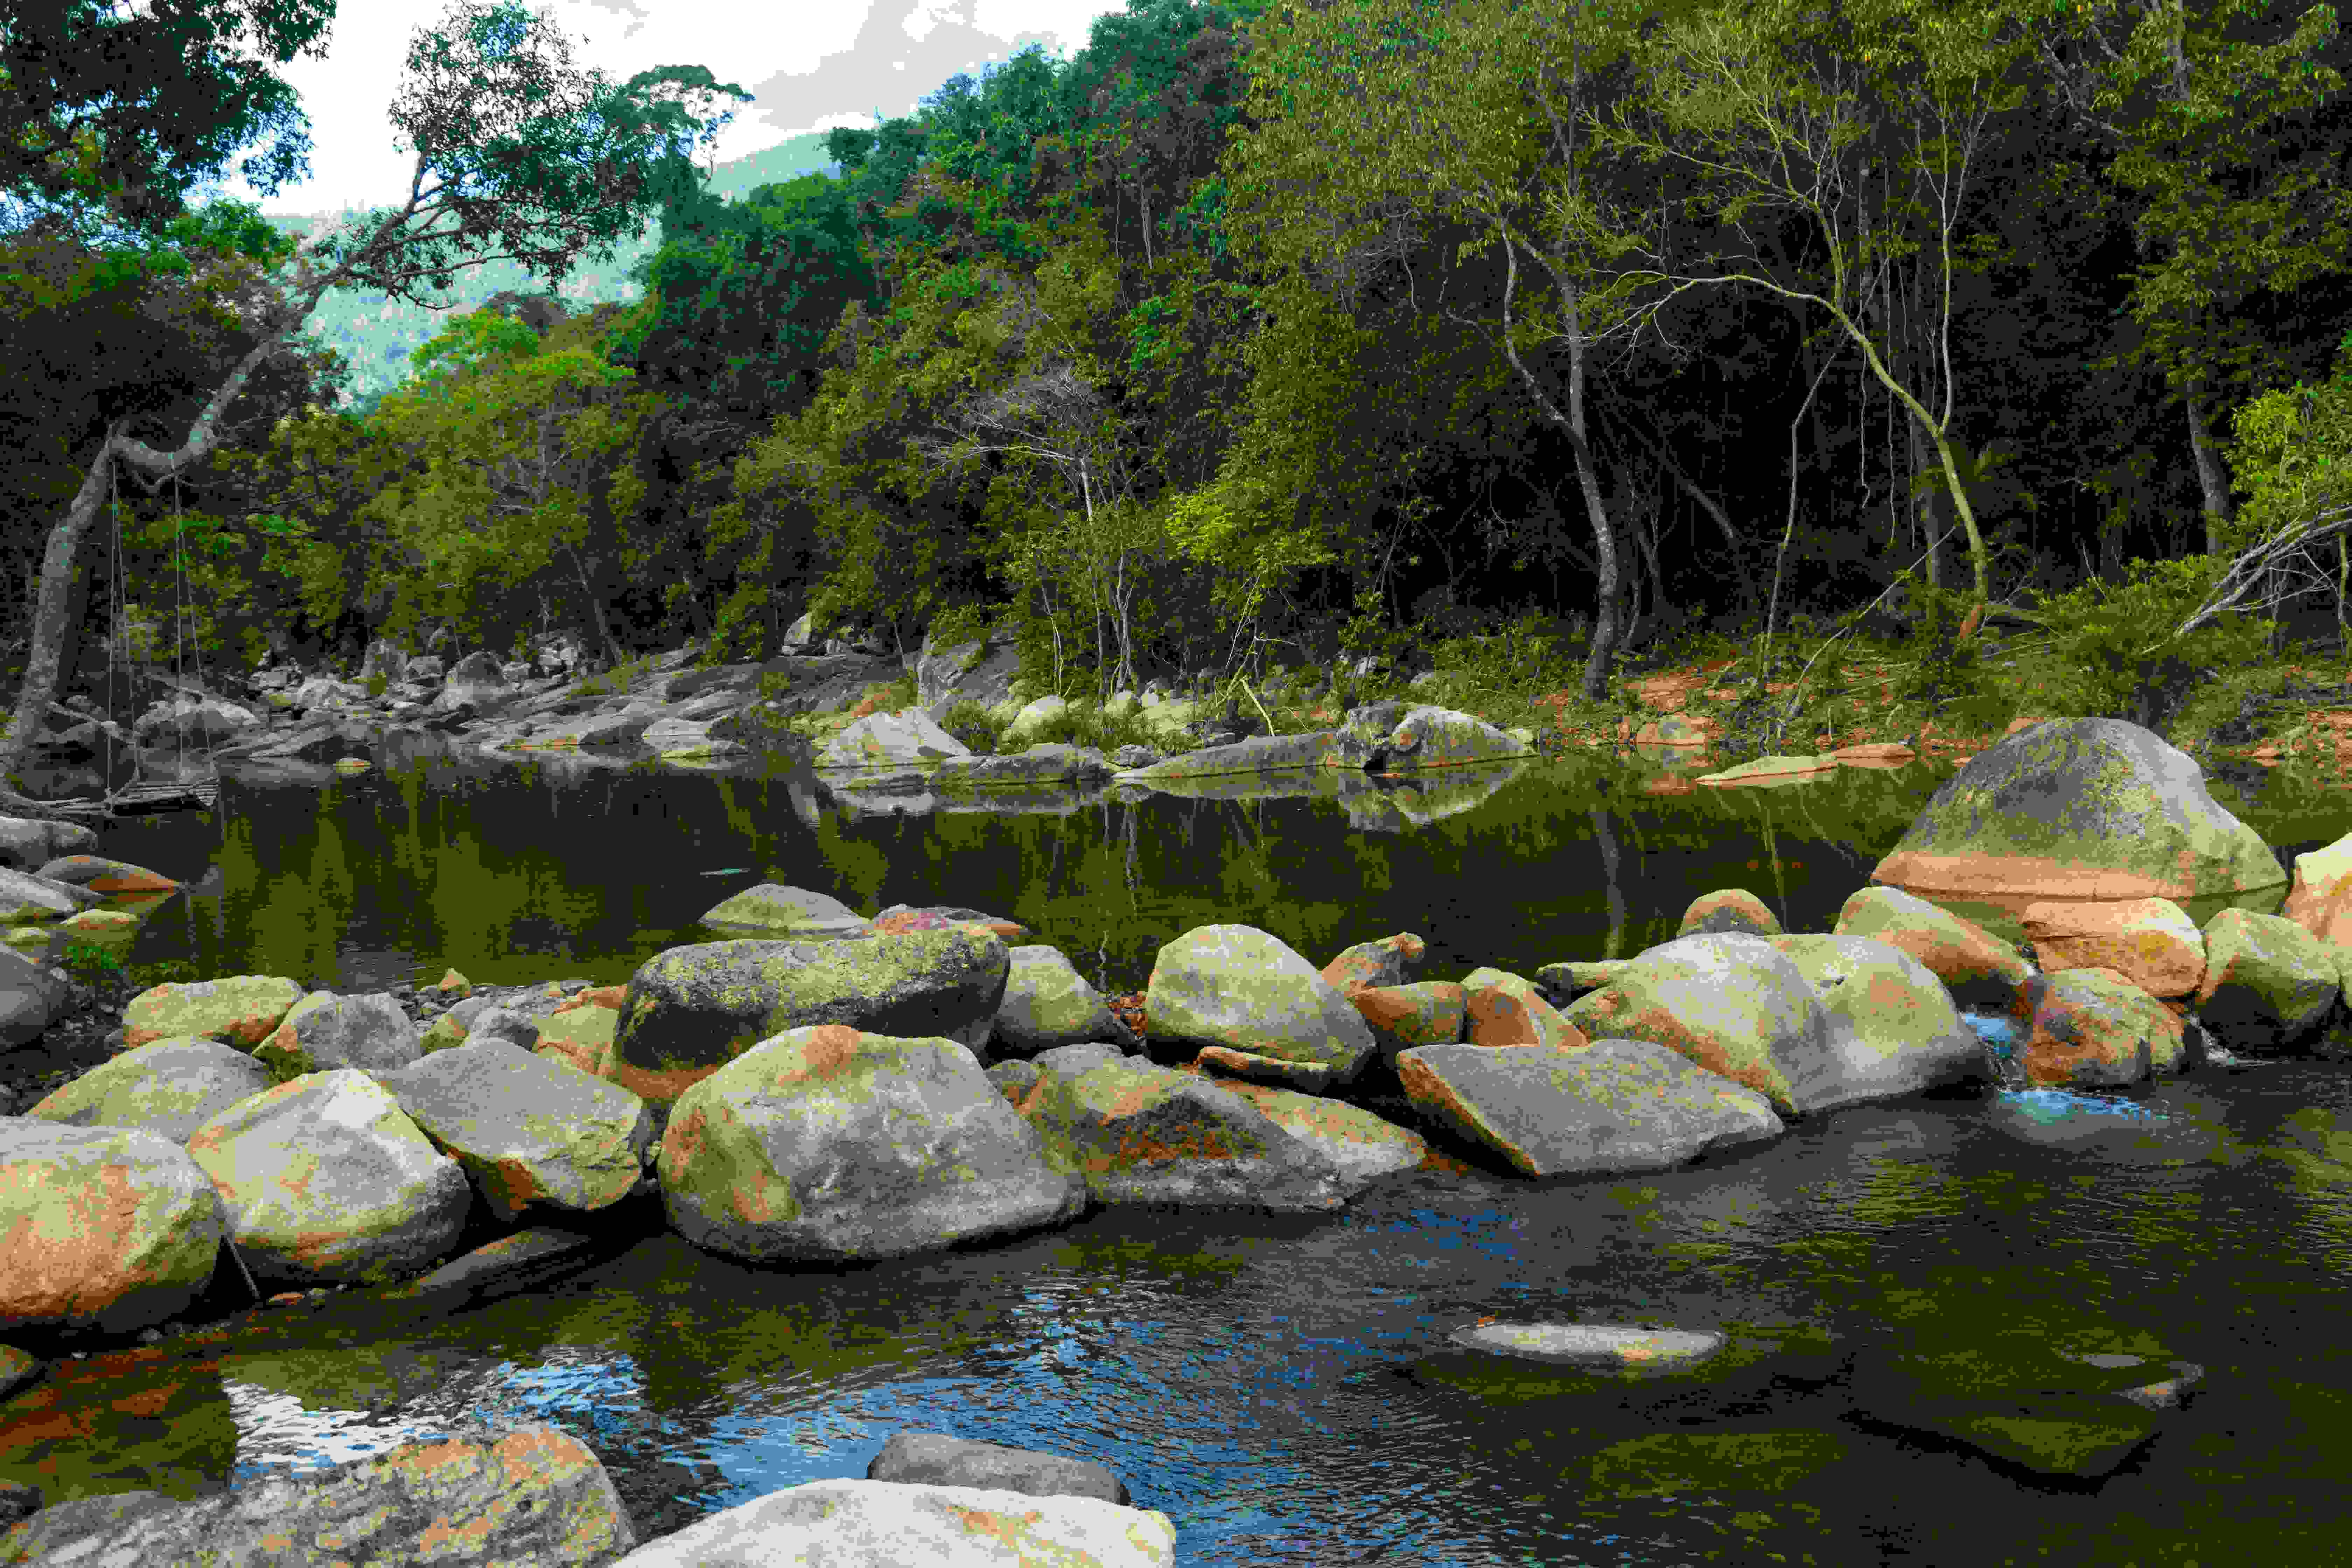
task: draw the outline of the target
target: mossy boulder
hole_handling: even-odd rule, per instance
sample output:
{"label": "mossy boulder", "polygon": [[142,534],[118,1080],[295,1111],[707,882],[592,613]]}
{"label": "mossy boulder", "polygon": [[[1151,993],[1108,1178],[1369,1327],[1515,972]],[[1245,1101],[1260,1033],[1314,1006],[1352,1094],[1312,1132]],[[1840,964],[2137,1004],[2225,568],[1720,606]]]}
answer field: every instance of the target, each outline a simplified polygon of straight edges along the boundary
{"label": "mossy boulder", "polygon": [[1941,894],[1974,899],[2026,896],[2083,900],[2223,897],[2286,884],[2287,872],[2260,837],[2212,799],[2199,763],[2145,728],[2113,718],[2053,720],[2011,737],[1975,757],[1941,787],[1873,875],[1874,880],[1932,897]]}
{"label": "mossy boulder", "polygon": [[835,1023],[870,1033],[919,1038],[943,1036],[975,1052],[985,1045],[1003,994],[1011,964],[1003,941],[971,923],[937,930],[814,942],[730,941],[671,948],[647,961],[632,976],[612,1053],[608,1077],[662,1107],[759,1042],[804,1026]]}

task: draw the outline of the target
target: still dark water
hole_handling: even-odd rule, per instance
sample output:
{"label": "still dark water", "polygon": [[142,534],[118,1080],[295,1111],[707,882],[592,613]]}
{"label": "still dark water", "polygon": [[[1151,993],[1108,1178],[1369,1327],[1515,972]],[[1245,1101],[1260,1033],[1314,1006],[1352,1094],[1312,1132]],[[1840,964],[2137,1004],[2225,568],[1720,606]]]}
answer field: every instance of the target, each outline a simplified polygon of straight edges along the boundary
{"label": "still dark water", "polygon": [[[803,1480],[858,1475],[894,1430],[938,1430],[1100,1460],[1177,1524],[1181,1563],[1443,1565],[1815,1562],[2338,1563],[2352,1522],[2340,1461],[2352,1376],[2352,1073],[2297,1062],[2174,1081],[2043,1121],[1996,1098],[1917,1099],[1821,1117],[1741,1157],[1641,1179],[1537,1183],[1488,1174],[1392,1177],[1328,1218],[1107,1210],[1075,1226],[987,1248],[840,1271],[748,1269],[664,1237],[561,1287],[381,1339],[235,1357],[172,1386],[169,1418],[79,1484],[179,1488],[355,1457],[477,1412],[526,1412],[565,1426],[603,1458],[647,1535]],[[1745,885],[1796,929],[1823,930],[1948,769],[1853,773],[1785,790],[1646,795],[1643,773],[1598,764],[1531,767],[1459,814],[1394,830],[1398,802],[1149,800],[1056,815],[850,818],[787,780],[471,763],[424,754],[329,788],[227,788],[220,815],[122,825],[101,850],[187,879],[218,866],[214,891],[163,905],[129,955],[356,988],[457,968],[478,981],[624,977],[726,894],[763,879],[825,890],[866,912],[891,902],[967,904],[1019,919],[1116,990],[1140,986],[1158,945],[1195,924],[1236,920],[1274,931],[1318,963],[1345,944],[1410,929],[1429,941],[1432,976],[1633,952],[1669,935],[1692,896]],[[1801,1403],[1706,1428],[1660,1427],[1593,1405],[1502,1405],[1404,1374],[1452,1329],[1478,1317],[1818,1326],[1864,1352],[2008,1353],[2022,1346],[2167,1355],[2203,1363],[2208,1382],[2178,1426],[2095,1496],[2044,1495],[1961,1455],[1919,1450]],[[2218,795],[2287,857],[2352,828],[2343,794],[2278,780]]]}

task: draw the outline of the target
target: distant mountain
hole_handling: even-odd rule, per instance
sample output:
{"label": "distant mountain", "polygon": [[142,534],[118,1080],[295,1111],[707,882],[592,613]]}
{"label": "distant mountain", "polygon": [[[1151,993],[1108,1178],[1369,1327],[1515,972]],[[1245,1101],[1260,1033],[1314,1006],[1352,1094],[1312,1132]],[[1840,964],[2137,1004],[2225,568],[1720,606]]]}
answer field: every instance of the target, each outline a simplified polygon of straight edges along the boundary
{"label": "distant mountain", "polygon": [[[657,222],[616,249],[611,261],[582,263],[559,288],[505,259],[474,266],[452,275],[454,286],[439,309],[429,309],[374,290],[347,288],[330,289],[305,325],[304,332],[341,353],[353,367],[352,378],[341,405],[364,415],[383,394],[408,381],[410,354],[444,329],[450,316],[478,308],[501,291],[556,292],[575,314],[602,302],[634,303],[644,291],[626,277],[629,268],[656,247]],[[824,132],[813,131],[743,158],[716,166],[706,187],[721,200],[740,200],[759,186],[819,172],[838,179],[841,166],[824,162]],[[264,214],[266,220],[298,238],[363,208],[341,213]]]}

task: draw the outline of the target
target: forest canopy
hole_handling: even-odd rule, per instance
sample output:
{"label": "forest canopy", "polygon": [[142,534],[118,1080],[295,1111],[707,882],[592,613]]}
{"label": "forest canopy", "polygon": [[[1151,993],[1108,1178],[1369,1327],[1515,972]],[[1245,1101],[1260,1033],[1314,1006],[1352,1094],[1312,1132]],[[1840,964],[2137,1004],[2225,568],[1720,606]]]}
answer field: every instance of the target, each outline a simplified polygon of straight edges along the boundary
{"label": "forest canopy", "polygon": [[[2352,434],[2352,231],[2344,42],[2329,6],[2230,0],[1706,0],[1532,6],[1508,0],[1131,0],[1066,62],[1030,48],[977,79],[952,77],[911,116],[827,134],[822,172],[719,199],[677,168],[646,191],[658,241],[631,270],[627,300],[568,298],[452,316],[387,395],[339,408],[348,362],[298,332],[238,395],[219,446],[166,491],[121,493],[122,568],[86,589],[118,630],[156,622],[174,554],[203,575],[189,635],[215,658],[316,657],[436,626],[501,652],[561,627],[616,657],[704,638],[715,658],[762,656],[803,610],[909,645],[942,616],[1001,626],[1041,680],[1075,696],[1173,669],[1221,668],[1539,620],[1589,652],[1589,681],[1614,650],[1685,626],[1820,621],[1877,601],[1907,571],[1915,613],[1937,598],[2021,616],[2082,584],[2151,584],[2159,613],[2185,620],[2263,550],[2339,582],[2341,536],[2297,533],[2350,503],[2341,457]],[[212,204],[171,239],[186,271],[125,267],[135,247],[34,221],[0,238],[0,294],[12,343],[75,342],[76,374],[20,363],[1,411],[18,448],[8,506],[37,518],[63,507],[115,420],[176,444],[293,275],[228,204]],[[194,141],[148,169],[120,159],[102,121],[73,156],[55,104],[19,96],[0,130],[24,150],[16,193],[52,210],[223,151]],[[24,646],[28,602],[10,596],[0,634]],[[11,536],[8,574],[27,580],[37,539]]]}

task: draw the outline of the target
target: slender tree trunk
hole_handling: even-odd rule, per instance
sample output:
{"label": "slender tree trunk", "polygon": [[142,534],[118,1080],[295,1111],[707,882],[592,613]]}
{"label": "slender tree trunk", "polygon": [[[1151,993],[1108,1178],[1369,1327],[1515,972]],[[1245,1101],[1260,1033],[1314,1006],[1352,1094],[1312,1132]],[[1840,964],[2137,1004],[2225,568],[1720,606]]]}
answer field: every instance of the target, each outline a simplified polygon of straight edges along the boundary
{"label": "slender tree trunk", "polygon": [[2231,518],[2228,480],[2205,433],[2201,383],[2192,383],[2183,395],[2192,452],[2203,498],[2203,526],[2206,552],[2216,555],[2225,552],[2220,529]]}
{"label": "slender tree trunk", "polygon": [[[31,625],[26,663],[16,705],[5,731],[0,733],[0,786],[14,783],[56,694],[61,657],[67,639],[80,536],[93,522],[111,495],[113,454],[124,420],[111,424],[81,486],[50,532],[44,552]],[[11,809],[23,809],[28,803],[1,788]]]}

